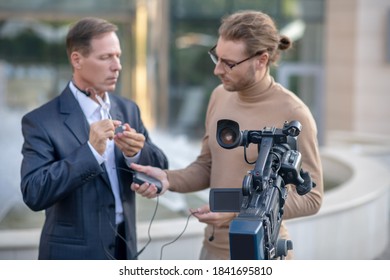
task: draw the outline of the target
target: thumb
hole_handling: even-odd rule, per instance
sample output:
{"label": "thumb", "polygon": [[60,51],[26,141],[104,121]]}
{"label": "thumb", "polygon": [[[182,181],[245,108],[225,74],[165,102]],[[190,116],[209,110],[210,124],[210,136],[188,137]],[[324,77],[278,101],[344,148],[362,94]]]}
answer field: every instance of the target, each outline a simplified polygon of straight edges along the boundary
{"label": "thumb", "polygon": [[136,171],[145,173],[146,169],[147,169],[146,166],[140,165],[135,163],[131,163],[130,168]]}
{"label": "thumb", "polygon": [[200,213],[198,214],[203,214],[211,212],[210,211],[210,209],[208,204],[206,204],[196,209],[196,212]]}
{"label": "thumb", "polygon": [[139,170],[143,167],[140,165],[135,163],[131,163],[130,166],[130,168],[136,170],[137,171],[141,171]]}

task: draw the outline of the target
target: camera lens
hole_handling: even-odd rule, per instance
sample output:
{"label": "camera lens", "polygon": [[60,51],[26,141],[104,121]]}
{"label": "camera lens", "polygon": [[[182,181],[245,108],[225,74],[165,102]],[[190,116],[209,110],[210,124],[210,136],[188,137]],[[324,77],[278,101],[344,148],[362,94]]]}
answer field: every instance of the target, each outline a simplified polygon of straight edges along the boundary
{"label": "camera lens", "polygon": [[217,124],[217,141],[220,146],[226,149],[232,149],[240,145],[241,141],[241,131],[239,130],[239,126],[237,122],[231,120],[227,120],[225,119],[223,120],[219,120]]}
{"label": "camera lens", "polygon": [[231,129],[232,128],[227,127],[223,129],[222,128],[220,135],[220,136],[222,143],[229,146],[235,144],[236,140],[237,140],[237,136],[236,132]]}

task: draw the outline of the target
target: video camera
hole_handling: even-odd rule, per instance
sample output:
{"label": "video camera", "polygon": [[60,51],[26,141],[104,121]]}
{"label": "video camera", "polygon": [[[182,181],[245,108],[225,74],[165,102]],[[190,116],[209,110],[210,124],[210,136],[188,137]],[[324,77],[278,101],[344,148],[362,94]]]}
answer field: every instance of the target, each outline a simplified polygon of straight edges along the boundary
{"label": "video camera", "polygon": [[[249,171],[243,178],[242,188],[214,188],[210,190],[210,208],[212,212],[239,212],[238,216],[231,222],[229,230],[230,253],[231,259],[283,259],[292,248],[292,241],[278,238],[280,228],[284,211],[284,205],[287,198],[286,184],[294,184],[299,195],[305,195],[316,185],[312,182],[308,172],[304,172],[301,168],[302,159],[301,155],[297,150],[297,139],[302,127],[299,121],[284,122],[283,128],[266,127],[262,130],[250,130],[240,131],[239,124],[232,120],[224,119],[217,122],[217,141],[220,146],[226,149],[232,149],[240,146],[244,146],[244,156],[247,164],[255,164],[254,169]],[[245,149],[252,143],[258,145],[258,156],[256,162],[248,162]]]}

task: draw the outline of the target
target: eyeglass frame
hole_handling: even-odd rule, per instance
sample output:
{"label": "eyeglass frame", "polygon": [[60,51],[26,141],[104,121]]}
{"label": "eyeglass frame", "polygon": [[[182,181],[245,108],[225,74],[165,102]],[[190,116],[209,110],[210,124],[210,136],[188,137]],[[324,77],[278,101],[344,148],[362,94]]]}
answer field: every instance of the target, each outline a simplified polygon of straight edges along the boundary
{"label": "eyeglass frame", "polygon": [[[263,54],[266,50],[261,50],[250,56],[238,62],[232,64],[227,62],[225,59],[221,59],[221,62],[228,67],[229,67],[230,70],[233,70],[234,67],[240,65],[240,64],[253,58],[256,56]],[[217,65],[219,61],[219,58],[216,53],[215,50],[217,46],[218,45],[216,45],[212,47],[208,52],[209,55],[214,64]]]}

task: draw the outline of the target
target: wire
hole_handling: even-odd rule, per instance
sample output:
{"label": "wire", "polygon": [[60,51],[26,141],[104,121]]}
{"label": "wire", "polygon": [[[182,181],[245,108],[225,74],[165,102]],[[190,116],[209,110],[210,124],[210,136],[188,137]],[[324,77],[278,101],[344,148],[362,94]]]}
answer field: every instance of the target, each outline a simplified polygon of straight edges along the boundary
{"label": "wire", "polygon": [[[131,259],[133,260],[137,258],[146,248],[151,242],[152,241],[151,232],[150,234],[152,224],[154,220],[155,219],[159,204],[159,197],[157,194],[157,199],[155,209],[149,224],[148,231],[148,240],[147,242],[142,249],[137,252]],[[164,248],[169,245],[172,244],[178,240],[184,233],[187,228],[189,221],[190,217],[196,213],[198,212],[193,212],[188,215],[184,229],[182,231],[176,238],[169,242],[162,245],[160,251],[160,260],[162,260],[163,252]],[[124,168],[118,167],[113,167],[116,169],[128,172],[129,173],[135,173],[131,170],[128,170]],[[127,243],[122,236],[118,236],[125,241],[125,242],[127,246]]]}
{"label": "wire", "polygon": [[184,229],[182,231],[176,238],[169,242],[162,245],[160,251],[160,260],[162,260],[163,252],[164,248],[169,245],[172,244],[178,240],[184,233],[188,225],[190,217],[196,213],[197,212],[194,212],[190,213],[187,217],[186,223]]}
{"label": "wire", "polygon": [[[134,260],[142,253],[151,242],[152,240],[150,232],[151,230],[151,226],[154,220],[155,219],[159,204],[159,196],[157,196],[156,205],[151,219],[148,228],[148,240],[147,242],[142,249],[137,252],[131,259]],[[135,173],[131,170],[130,170],[120,167],[114,167],[114,169],[119,169],[117,170],[124,171],[130,173]],[[127,242],[122,236],[118,235],[126,244],[128,247]],[[117,233],[116,229],[113,230]],[[112,225],[111,226],[113,229]]]}
{"label": "wire", "polygon": [[244,146],[244,158],[246,162],[247,163],[251,165],[256,163],[256,160],[252,162],[249,162],[248,158],[247,157],[247,146]]}
{"label": "wire", "polygon": [[[157,200],[155,208],[151,219],[149,224],[148,231],[148,240],[147,242],[142,249],[138,251],[135,255],[130,258],[131,260],[135,260],[146,248],[151,242],[152,240],[150,232],[151,228],[151,226],[155,218],[157,211],[159,203],[159,197],[157,197]],[[115,228],[111,222],[109,223],[111,228],[114,232],[116,236],[117,236],[124,241],[128,249],[129,248],[128,241],[120,234],[118,232],[116,228],[116,226]],[[115,259],[111,254],[108,257],[112,258],[110,259]]]}
{"label": "wire", "polygon": [[137,258],[146,248],[151,242],[152,241],[151,234],[150,235],[151,226],[155,218],[157,211],[159,203],[159,196],[157,196],[157,199],[155,209],[150,222],[149,224],[148,231],[148,240],[147,242],[142,249],[138,251],[136,255],[131,259],[137,259]]}

